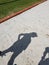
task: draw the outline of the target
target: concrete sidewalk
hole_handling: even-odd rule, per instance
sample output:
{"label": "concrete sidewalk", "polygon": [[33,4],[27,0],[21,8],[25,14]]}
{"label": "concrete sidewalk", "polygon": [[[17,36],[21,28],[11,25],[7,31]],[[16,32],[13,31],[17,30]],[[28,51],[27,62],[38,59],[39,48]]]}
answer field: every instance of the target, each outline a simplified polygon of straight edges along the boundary
{"label": "concrete sidewalk", "polygon": [[[42,58],[42,56],[44,56],[43,52],[44,53],[45,50],[45,56],[46,54],[45,59],[46,57],[45,62],[46,62],[47,57],[48,59],[48,54],[46,53],[49,53],[49,0],[45,2],[27,11],[19,15],[12,18],[1,24],[0,25],[0,50],[3,51],[7,49],[12,46],[16,41],[17,43],[18,37],[21,33],[22,34],[26,34],[26,35],[30,33],[35,32],[37,35],[38,36],[33,38],[32,36],[31,41],[29,44],[26,49],[19,53],[18,56],[15,57],[13,63],[11,59],[11,57],[14,52],[10,51],[11,52],[8,51],[4,57],[4,54],[2,58],[0,55],[0,65],[4,65],[2,64],[6,65],[10,65],[10,60],[12,63],[13,64],[12,65],[16,64],[17,65],[39,65],[39,63]],[[25,39],[25,42],[29,42],[29,40],[26,41]],[[41,65],[44,65],[44,63],[42,60],[43,64]],[[20,38],[23,39],[23,37]],[[28,39],[28,38],[29,37],[25,38]],[[49,58],[48,60],[47,63],[49,60]],[[49,64],[45,64],[48,65],[49,65]],[[47,50],[48,48],[48,52]]]}

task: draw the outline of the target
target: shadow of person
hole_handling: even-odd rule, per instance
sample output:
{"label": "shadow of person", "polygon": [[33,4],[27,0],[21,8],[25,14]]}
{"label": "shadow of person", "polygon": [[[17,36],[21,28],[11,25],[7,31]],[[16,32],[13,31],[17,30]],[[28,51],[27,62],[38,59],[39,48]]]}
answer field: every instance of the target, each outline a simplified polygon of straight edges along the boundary
{"label": "shadow of person", "polygon": [[32,38],[37,37],[37,34],[34,32],[31,33],[19,34],[18,39],[11,47],[3,51],[2,54],[3,55],[9,52],[13,52],[13,53],[7,65],[13,65],[14,61],[14,60],[22,51],[26,49],[31,41],[31,37],[34,37]]}
{"label": "shadow of person", "polygon": [[[40,61],[38,65],[49,65],[49,47],[46,47],[46,48]],[[48,54],[48,58],[45,58],[47,54]]]}

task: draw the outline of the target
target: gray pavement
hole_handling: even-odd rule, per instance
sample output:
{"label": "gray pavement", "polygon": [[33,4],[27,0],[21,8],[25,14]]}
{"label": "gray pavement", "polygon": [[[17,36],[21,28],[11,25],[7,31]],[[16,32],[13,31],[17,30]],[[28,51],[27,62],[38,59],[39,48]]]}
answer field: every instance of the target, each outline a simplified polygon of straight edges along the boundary
{"label": "gray pavement", "polygon": [[[39,63],[42,65],[49,65],[49,54],[48,56],[49,50],[49,0],[45,1],[44,3],[40,4],[37,6],[19,15],[12,18],[1,24],[0,25],[0,50],[4,52],[3,53],[1,57],[0,55],[0,65],[4,65],[2,64],[7,65],[15,65],[13,64],[18,65],[39,65]],[[33,33],[33,37],[32,34],[31,33]],[[36,36],[35,34],[36,32]]]}

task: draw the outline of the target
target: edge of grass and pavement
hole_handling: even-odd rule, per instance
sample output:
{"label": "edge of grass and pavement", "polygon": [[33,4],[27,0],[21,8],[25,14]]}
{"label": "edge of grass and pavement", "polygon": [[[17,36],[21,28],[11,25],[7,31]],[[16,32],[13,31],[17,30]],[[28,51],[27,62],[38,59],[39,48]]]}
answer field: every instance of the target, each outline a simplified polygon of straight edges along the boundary
{"label": "edge of grass and pavement", "polygon": [[17,12],[11,14],[7,16],[5,16],[5,17],[0,19],[0,23],[2,23],[11,18],[24,12],[32,8],[33,7],[37,6],[37,5],[46,1],[48,0],[41,0],[41,1],[34,4],[26,8],[24,8],[24,9]]}

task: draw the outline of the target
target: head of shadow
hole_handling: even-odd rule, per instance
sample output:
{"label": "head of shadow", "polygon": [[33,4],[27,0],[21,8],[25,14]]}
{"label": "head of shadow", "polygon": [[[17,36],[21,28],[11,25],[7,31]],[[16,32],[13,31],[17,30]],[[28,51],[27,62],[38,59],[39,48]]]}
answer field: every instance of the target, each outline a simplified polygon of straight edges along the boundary
{"label": "head of shadow", "polygon": [[[46,47],[42,57],[38,65],[49,65],[49,47]],[[47,54],[48,56],[46,59]]]}
{"label": "head of shadow", "polygon": [[21,52],[27,48],[31,41],[31,36],[32,38],[37,37],[37,33],[36,32],[32,32],[30,33],[23,33],[18,35],[18,40],[10,47],[2,52],[2,56],[9,52],[13,52],[13,54],[8,62],[8,65],[13,65],[14,60]]}

